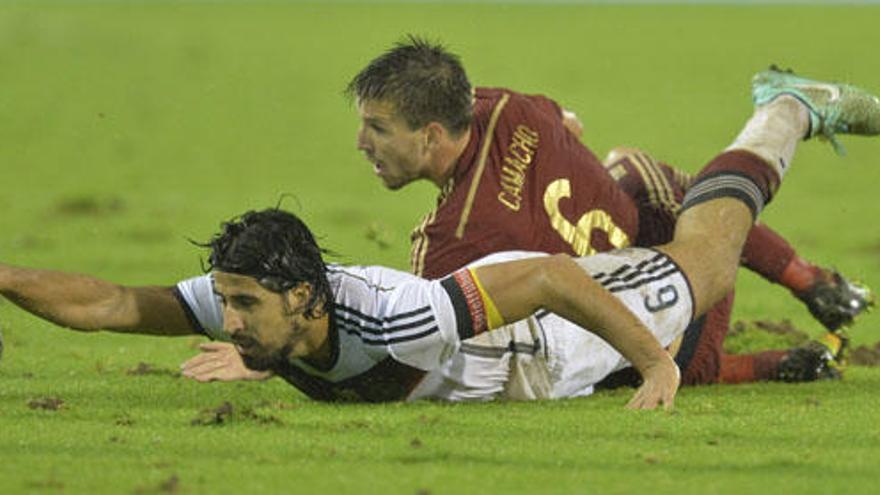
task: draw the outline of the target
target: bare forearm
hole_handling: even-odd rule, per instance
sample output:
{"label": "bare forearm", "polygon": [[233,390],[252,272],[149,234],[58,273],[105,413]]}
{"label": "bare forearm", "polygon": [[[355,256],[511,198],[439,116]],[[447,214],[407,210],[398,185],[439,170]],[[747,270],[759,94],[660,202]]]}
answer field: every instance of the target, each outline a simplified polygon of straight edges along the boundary
{"label": "bare forearm", "polygon": [[125,332],[156,334],[186,334],[192,332],[183,312],[174,298],[166,289],[155,287],[129,288],[90,276],[56,271],[21,268],[0,264],[0,294],[23,309],[39,317],[61,326],[78,330],[91,331],[103,329]]}
{"label": "bare forearm", "polygon": [[25,310],[58,325],[83,330],[95,330],[123,325],[127,322],[115,319],[113,310],[124,298],[124,290],[117,285],[87,276],[46,270],[38,270],[5,266],[0,266],[0,294]]}

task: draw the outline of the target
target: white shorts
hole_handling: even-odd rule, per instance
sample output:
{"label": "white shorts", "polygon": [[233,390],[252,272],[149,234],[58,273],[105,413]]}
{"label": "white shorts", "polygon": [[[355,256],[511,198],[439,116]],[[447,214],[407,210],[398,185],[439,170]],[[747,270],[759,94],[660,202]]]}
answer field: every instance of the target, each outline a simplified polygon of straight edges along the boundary
{"label": "white shorts", "polygon": [[[594,385],[611,373],[629,365],[628,361],[600,337],[552,313],[540,312],[528,319],[487,332],[464,342],[461,348],[442,369],[428,374],[409,399],[428,398],[448,400],[489,400],[500,398],[519,400],[572,397],[591,394]],[[693,316],[693,296],[687,279],[671,259],[658,251],[640,248],[629,248],[577,259],[578,263],[597,281],[622,301],[652,332],[663,347],[670,345],[687,327]]]}

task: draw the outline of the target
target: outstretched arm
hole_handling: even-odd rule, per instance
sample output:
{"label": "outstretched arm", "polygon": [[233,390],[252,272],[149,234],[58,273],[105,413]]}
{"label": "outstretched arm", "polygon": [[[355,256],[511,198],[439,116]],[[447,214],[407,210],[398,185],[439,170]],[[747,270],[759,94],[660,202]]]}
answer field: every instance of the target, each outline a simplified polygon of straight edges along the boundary
{"label": "outstretched arm", "polygon": [[23,309],[39,317],[61,326],[77,330],[92,331],[104,329],[118,332],[160,335],[184,335],[196,333],[175,295],[173,287],[126,287],[88,276],[55,271],[23,268],[0,264],[0,294]]}
{"label": "outstretched arm", "polygon": [[534,258],[495,265],[477,267],[474,273],[506,322],[516,321],[527,317],[542,308],[557,314],[600,336],[621,353],[642,375],[644,382],[627,406],[631,408],[654,408],[662,404],[668,409],[672,407],[680,378],[677,366],[654,336],[626,306],[596,282],[566,254],[548,257]]}

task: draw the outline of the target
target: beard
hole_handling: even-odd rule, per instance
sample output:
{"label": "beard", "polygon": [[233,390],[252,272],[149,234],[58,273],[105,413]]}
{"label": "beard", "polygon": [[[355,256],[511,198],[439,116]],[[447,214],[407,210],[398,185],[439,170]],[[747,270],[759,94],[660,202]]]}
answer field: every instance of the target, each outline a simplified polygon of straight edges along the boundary
{"label": "beard", "polygon": [[[265,371],[277,369],[288,362],[288,357],[293,349],[290,343],[278,350],[265,352],[249,352],[246,354],[240,354],[242,360],[247,368],[256,371]],[[248,351],[255,350],[252,346]]]}

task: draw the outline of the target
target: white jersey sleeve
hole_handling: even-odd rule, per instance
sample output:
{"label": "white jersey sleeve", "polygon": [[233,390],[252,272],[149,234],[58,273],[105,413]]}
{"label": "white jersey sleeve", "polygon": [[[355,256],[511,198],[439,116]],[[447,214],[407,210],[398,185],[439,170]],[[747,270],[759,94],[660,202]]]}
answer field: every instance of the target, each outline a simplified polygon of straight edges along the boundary
{"label": "white jersey sleeve", "polygon": [[398,362],[424,370],[433,370],[443,365],[458,349],[461,340],[457,330],[456,315],[448,294],[439,281],[427,281],[403,272],[380,267],[333,267],[330,271],[330,277],[336,287],[334,297],[334,315],[338,330],[357,337],[366,349],[383,349]]}
{"label": "white jersey sleeve", "polygon": [[222,307],[218,296],[213,291],[213,278],[209,275],[203,275],[179,282],[176,287],[185,311],[192,320],[200,326],[204,333],[213,339],[224,341],[230,341],[229,336],[223,331]]}
{"label": "white jersey sleeve", "polygon": [[[458,350],[460,343],[455,316],[446,292],[438,282],[420,282],[402,286],[394,298],[405,299],[424,297],[431,309],[427,316],[402,326],[420,324],[421,329],[411,333],[411,338],[397,338],[390,341],[389,351],[395,359],[405,364],[425,370],[432,370],[440,367]],[[398,302],[391,300],[392,308]]]}

